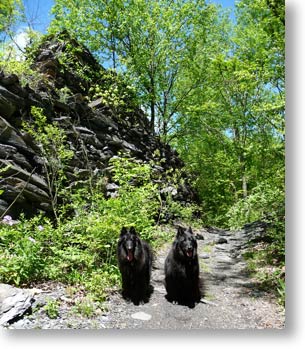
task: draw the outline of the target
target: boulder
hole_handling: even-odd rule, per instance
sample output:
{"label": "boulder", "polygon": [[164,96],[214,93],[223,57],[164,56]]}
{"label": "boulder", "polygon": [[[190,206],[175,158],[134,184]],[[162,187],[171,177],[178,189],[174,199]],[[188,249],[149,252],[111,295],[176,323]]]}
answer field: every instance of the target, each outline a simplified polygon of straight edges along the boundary
{"label": "boulder", "polygon": [[25,105],[25,101],[21,98],[13,93],[9,91],[3,86],[0,85],[0,115],[1,115],[8,118],[17,110],[23,108]]}
{"label": "boulder", "polygon": [[24,289],[20,289],[6,284],[0,284],[0,325],[4,325],[4,324],[12,321],[16,318],[21,316],[30,309],[32,304],[34,300],[33,294],[29,291]]}

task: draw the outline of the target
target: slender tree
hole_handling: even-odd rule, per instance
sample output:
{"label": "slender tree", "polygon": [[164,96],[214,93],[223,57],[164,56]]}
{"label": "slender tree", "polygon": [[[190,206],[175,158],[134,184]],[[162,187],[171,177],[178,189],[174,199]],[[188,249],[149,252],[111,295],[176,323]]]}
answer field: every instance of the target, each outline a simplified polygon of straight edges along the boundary
{"label": "slender tree", "polygon": [[78,0],[57,0],[53,9],[55,17],[50,30],[57,31],[64,28],[70,30],[90,48],[94,51],[101,60],[108,65],[112,60],[112,66],[127,73],[128,77],[137,88],[143,104],[150,117],[150,130],[166,137],[169,134],[183,100],[200,82],[195,78],[183,93],[177,94],[177,84],[189,61],[196,53],[196,39],[198,35],[205,36],[213,6],[206,6],[204,0],[179,1],[165,0],[158,1],[138,0],[130,0],[126,1],[118,0],[84,0],[81,7]]}

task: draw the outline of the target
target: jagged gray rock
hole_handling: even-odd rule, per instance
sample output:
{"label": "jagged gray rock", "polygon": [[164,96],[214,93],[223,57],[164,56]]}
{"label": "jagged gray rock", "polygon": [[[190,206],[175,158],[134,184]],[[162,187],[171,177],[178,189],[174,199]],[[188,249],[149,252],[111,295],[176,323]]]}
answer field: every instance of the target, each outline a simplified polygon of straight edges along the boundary
{"label": "jagged gray rock", "polygon": [[15,112],[17,108],[21,108],[25,106],[25,101],[21,98],[8,90],[4,87],[0,85],[0,114],[6,117],[9,117]]}
{"label": "jagged gray rock", "polygon": [[24,289],[20,289],[6,284],[0,284],[0,325],[2,325],[13,320],[14,319],[19,317],[23,315],[31,306],[34,300],[33,294],[29,291]]}
{"label": "jagged gray rock", "polygon": [[[67,144],[74,154],[67,168],[67,187],[72,187],[92,176],[92,182],[105,174],[111,183],[108,161],[121,152],[144,163],[150,163],[154,160],[161,165],[154,166],[154,171],[160,175],[156,183],[165,188],[160,194],[165,196],[169,191],[177,201],[192,202],[195,198],[194,191],[188,183],[189,179],[185,174],[183,184],[176,189],[164,176],[168,169],[183,169],[183,164],[176,151],[150,132],[148,120],[143,111],[132,102],[132,96],[125,98],[126,109],[117,112],[104,103],[102,98],[93,99],[89,91],[92,85],[104,83],[108,86],[107,75],[88,50],[69,37],[66,32],[58,36],[49,36],[37,51],[33,66],[43,77],[34,90],[28,86],[22,87],[17,76],[0,72],[0,170],[0,186],[4,191],[1,196],[0,209],[0,216],[7,214],[16,217],[22,212],[29,216],[39,211],[51,212],[51,195],[47,183],[44,162],[39,152],[39,147],[31,135],[26,133],[22,127],[22,122],[30,122],[31,117],[31,106],[42,107],[49,123],[57,122],[58,126],[64,130],[67,137]],[[66,52],[68,42],[78,48],[68,67],[63,65],[59,57]],[[73,67],[73,58],[77,67],[82,66],[86,71],[86,79],[81,78]],[[59,96],[62,87],[71,92],[63,99]],[[116,194],[111,190],[111,196]]]}

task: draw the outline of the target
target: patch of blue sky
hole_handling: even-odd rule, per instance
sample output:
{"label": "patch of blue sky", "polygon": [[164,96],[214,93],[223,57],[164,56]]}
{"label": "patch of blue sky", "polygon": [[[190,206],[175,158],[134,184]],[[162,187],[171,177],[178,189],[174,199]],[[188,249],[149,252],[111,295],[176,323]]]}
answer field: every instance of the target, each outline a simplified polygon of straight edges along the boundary
{"label": "patch of blue sky", "polygon": [[24,6],[25,8],[26,22],[22,24],[23,27],[27,26],[33,29],[42,33],[46,33],[48,27],[53,17],[51,13],[51,8],[54,6],[55,2],[54,0],[23,0]]}
{"label": "patch of blue sky", "polygon": [[235,3],[239,2],[239,0],[207,0],[205,1],[209,4],[215,4],[219,5],[224,9],[229,12],[229,16],[232,21],[235,22],[235,12],[234,14],[235,8]]}
{"label": "patch of blue sky", "polygon": [[54,0],[23,0],[24,7],[25,11],[25,20],[19,23],[17,28],[15,28],[15,34],[12,40],[8,36],[5,41],[9,43],[11,47],[15,48],[15,52],[16,58],[22,60],[23,58],[23,53],[26,46],[29,42],[29,36],[28,34],[29,30],[32,30],[45,34],[53,16],[51,14],[51,9],[54,4]]}

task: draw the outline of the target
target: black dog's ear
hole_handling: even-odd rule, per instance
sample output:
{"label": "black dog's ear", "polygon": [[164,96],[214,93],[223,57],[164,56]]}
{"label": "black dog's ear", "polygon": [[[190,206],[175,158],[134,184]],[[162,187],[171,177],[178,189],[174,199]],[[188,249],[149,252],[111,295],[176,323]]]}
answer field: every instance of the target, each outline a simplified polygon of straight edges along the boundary
{"label": "black dog's ear", "polygon": [[179,226],[178,225],[177,236],[178,237],[184,234],[185,230],[183,227]]}
{"label": "black dog's ear", "polygon": [[191,227],[190,227],[186,230],[191,234],[193,234],[193,232]]}
{"label": "black dog's ear", "polygon": [[126,227],[122,227],[120,235],[121,236],[125,235],[127,232],[127,228]]}
{"label": "black dog's ear", "polygon": [[130,226],[129,232],[132,234],[136,234],[135,228],[132,226],[131,228]]}

